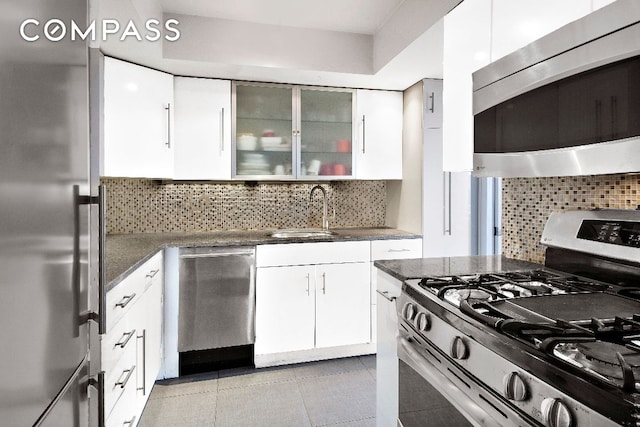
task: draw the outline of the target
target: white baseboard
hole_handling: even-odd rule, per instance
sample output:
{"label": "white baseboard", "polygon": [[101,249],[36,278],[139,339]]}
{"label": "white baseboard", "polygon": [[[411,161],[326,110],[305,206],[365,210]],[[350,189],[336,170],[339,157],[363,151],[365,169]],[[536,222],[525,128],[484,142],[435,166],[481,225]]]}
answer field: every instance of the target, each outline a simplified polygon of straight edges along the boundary
{"label": "white baseboard", "polygon": [[256,354],[254,357],[254,363],[257,368],[290,364],[347,357],[372,354],[376,353],[376,343],[367,343],[363,344],[325,348],[317,348],[313,349],[281,353],[263,354]]}

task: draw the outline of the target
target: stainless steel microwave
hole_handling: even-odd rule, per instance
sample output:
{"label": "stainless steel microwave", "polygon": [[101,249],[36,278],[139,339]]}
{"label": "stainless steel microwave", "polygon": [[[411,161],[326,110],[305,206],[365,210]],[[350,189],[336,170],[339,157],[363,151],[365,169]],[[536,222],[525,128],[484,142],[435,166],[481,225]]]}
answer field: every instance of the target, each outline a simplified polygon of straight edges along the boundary
{"label": "stainless steel microwave", "polygon": [[474,175],[479,176],[524,177],[543,176],[564,176],[640,172],[640,0],[618,0],[613,3],[563,27],[511,54],[475,72],[473,77],[474,151]]}

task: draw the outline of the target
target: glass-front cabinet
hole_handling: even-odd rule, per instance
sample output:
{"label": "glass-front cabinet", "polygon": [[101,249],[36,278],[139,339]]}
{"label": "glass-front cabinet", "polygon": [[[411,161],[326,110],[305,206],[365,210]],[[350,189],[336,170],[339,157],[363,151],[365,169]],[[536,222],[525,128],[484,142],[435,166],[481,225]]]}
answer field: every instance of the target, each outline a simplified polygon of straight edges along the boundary
{"label": "glass-front cabinet", "polygon": [[235,146],[234,155],[234,177],[240,179],[314,179],[312,180],[353,178],[353,166],[352,143],[354,132],[354,91],[347,89],[314,88],[293,86],[235,82],[233,89],[234,128],[233,139]]}

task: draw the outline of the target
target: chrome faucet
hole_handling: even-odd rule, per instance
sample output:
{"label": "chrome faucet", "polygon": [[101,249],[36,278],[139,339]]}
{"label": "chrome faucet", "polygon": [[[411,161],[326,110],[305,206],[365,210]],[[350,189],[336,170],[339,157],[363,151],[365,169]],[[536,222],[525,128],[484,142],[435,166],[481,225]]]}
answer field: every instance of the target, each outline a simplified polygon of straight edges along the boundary
{"label": "chrome faucet", "polygon": [[322,227],[325,231],[329,229],[329,224],[327,202],[327,195],[326,191],[323,187],[319,185],[315,185],[310,192],[309,201],[312,202],[313,194],[316,189],[321,189],[323,196],[323,206]]}

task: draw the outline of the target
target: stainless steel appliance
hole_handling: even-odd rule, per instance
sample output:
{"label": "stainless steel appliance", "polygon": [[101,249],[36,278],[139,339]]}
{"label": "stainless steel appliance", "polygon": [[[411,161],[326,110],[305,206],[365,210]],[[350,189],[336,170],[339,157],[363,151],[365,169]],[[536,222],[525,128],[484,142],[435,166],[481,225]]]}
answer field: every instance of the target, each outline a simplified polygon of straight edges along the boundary
{"label": "stainless steel appliance", "polygon": [[640,171],[640,125],[638,121],[640,90],[640,46],[637,41],[640,36],[640,3],[633,0],[618,0],[473,73],[474,152],[474,173],[478,176],[565,176],[633,172]]}
{"label": "stainless steel appliance", "polygon": [[[400,360],[442,394],[474,426],[637,426],[640,422],[640,230],[640,211],[596,210],[553,213],[546,224],[541,241],[547,246],[545,264],[527,271],[501,272],[425,278],[405,281],[397,304],[399,319],[398,355]],[[400,413],[400,422],[405,425],[431,426],[428,415],[405,423]]]}
{"label": "stainless steel appliance", "polygon": [[209,369],[212,367],[227,366],[240,360],[253,363],[253,344],[255,340],[255,247],[195,247],[181,249],[179,257],[179,297],[178,350],[180,354],[180,375]]}
{"label": "stainless steel appliance", "polygon": [[[44,25],[54,17],[69,26],[72,21],[83,28],[87,21],[87,0],[27,0],[20,2],[2,1],[3,18],[0,32],[0,279],[0,424],[8,426],[84,426],[97,423],[99,397],[90,384],[99,380],[89,377],[98,355],[90,345],[98,331],[91,319],[97,319],[98,304],[96,267],[97,221],[98,183],[90,180],[89,154],[88,55],[87,43],[79,39],[72,41],[68,34],[56,43],[44,37]],[[25,28],[29,36],[39,35],[39,40],[29,42],[20,37],[20,25],[27,19],[36,20],[40,25],[31,24]],[[58,37],[63,30],[57,20],[48,27],[51,37]]]}

